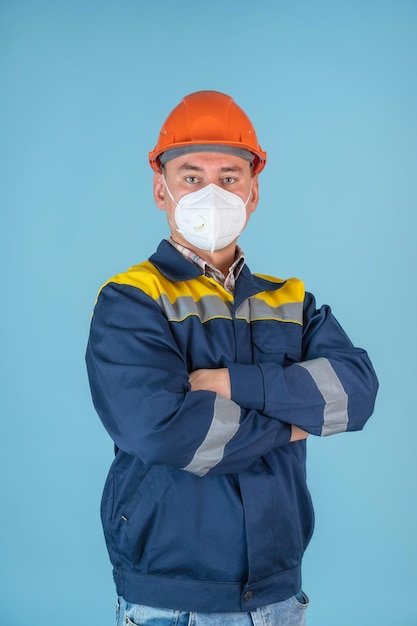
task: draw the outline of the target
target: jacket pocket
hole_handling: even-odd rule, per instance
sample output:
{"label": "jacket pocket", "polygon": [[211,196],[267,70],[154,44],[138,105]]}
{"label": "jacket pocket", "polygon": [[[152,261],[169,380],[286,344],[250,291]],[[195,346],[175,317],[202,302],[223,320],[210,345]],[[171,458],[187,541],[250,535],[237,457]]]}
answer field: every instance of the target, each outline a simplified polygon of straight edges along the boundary
{"label": "jacket pocket", "polygon": [[273,362],[285,366],[300,361],[302,352],[302,326],[290,322],[266,321],[261,321],[253,322],[252,329],[253,357],[254,363]]}
{"label": "jacket pocket", "polygon": [[152,532],[153,521],[157,515],[158,509],[163,505],[164,493],[170,483],[169,473],[166,466],[151,466],[145,465],[136,457],[119,452],[116,457],[108,477],[102,500],[102,522],[111,560],[116,567],[132,567],[138,562],[145,548],[147,536]]}

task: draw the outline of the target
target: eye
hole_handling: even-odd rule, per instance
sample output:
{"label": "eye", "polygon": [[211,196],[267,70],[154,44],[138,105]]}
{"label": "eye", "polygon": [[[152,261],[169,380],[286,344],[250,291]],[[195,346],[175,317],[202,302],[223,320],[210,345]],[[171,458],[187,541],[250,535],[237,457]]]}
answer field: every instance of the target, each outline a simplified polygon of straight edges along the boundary
{"label": "eye", "polygon": [[236,178],[232,177],[226,177],[223,179],[223,183],[227,185],[234,184],[232,183],[236,182]]}
{"label": "eye", "polygon": [[184,178],[187,183],[194,184],[198,183],[199,181],[198,177],[194,176],[188,176]]}

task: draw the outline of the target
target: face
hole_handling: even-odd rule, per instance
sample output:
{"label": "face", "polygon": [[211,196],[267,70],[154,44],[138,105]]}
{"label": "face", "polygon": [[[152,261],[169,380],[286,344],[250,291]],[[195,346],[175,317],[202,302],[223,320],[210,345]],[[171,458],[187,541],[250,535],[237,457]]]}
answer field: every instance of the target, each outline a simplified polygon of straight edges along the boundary
{"label": "face", "polygon": [[[255,211],[258,201],[258,176],[252,174],[249,162],[242,158],[221,153],[201,153],[189,153],[167,162],[164,169],[165,178],[172,195],[177,203],[185,195],[201,189],[211,183],[215,184],[240,197],[245,203],[248,199],[246,207],[246,224],[251,214]],[[156,173],[154,179],[154,196],[158,208],[166,211],[169,222],[175,224],[175,203],[168,194],[161,173]],[[182,241],[179,234],[173,229],[173,238],[189,247],[188,243]]]}

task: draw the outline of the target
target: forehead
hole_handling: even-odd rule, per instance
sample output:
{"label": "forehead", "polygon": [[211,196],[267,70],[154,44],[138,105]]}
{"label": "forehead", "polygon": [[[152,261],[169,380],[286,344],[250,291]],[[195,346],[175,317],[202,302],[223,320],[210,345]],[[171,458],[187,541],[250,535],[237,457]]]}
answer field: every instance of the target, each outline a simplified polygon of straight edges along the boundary
{"label": "forehead", "polygon": [[168,161],[165,165],[165,169],[172,172],[194,171],[209,172],[217,172],[221,173],[228,172],[239,172],[250,175],[251,169],[249,161],[240,157],[223,153],[209,152],[200,152],[185,154]]}

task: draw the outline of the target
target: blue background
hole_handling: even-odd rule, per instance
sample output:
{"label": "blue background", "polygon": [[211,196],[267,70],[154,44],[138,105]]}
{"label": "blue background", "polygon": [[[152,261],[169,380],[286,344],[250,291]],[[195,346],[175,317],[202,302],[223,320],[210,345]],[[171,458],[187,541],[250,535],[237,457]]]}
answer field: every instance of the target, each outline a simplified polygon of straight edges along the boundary
{"label": "blue background", "polygon": [[165,215],[154,207],[147,153],[154,146],[161,123],[183,95],[203,88],[229,92],[251,117],[269,161],[261,177],[261,202],[241,240],[252,270],[282,276],[299,275],[321,303],[328,303],[355,343],[368,349],[382,384],[374,416],[363,432],[309,442],[309,482],[316,508],[317,528],[305,558],[304,587],[311,598],[308,626],[404,626],[417,624],[416,401],[416,340],[417,78],[417,1],[228,0],[190,1],[44,1],[0,0],[0,66],[1,340],[1,444],[0,623],[10,626],[113,624],[114,590],[99,519],[100,492],[112,457],[112,445],[92,407],[84,364],[89,321],[98,288],[108,277],[147,257],[166,234]]}

